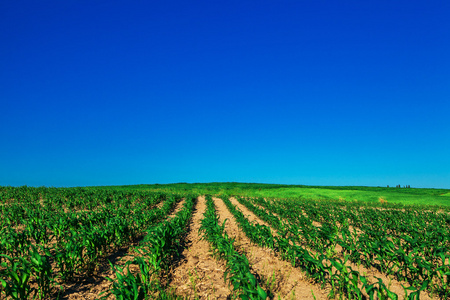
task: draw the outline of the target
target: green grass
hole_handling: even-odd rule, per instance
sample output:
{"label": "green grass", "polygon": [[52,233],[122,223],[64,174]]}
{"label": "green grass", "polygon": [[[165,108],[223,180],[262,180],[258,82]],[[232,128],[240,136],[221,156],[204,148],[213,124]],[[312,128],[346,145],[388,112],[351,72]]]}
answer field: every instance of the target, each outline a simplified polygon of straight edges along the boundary
{"label": "green grass", "polygon": [[264,190],[252,192],[254,196],[270,197],[277,198],[299,198],[315,200],[319,199],[324,200],[330,199],[331,200],[366,201],[373,202],[379,202],[381,197],[389,203],[400,203],[408,205],[441,205],[450,206],[450,193],[442,194],[422,193],[422,191],[410,192],[405,192],[400,189],[390,188],[385,188],[378,190],[374,190],[370,191],[366,190],[359,190],[355,189],[341,190],[322,188],[282,188],[274,190]]}
{"label": "green grass", "polygon": [[408,205],[424,205],[445,206],[450,207],[450,190],[446,189],[404,188],[399,188],[352,186],[315,186],[293,185],[266,184],[250,183],[235,183],[184,183],[166,184],[140,185],[109,187],[103,187],[110,189],[118,188],[116,189],[145,190],[171,192],[185,192],[187,191],[199,194],[212,194],[219,195],[223,194],[256,197],[283,198],[298,198],[314,200],[338,200],[372,202],[378,202],[381,197],[389,203],[398,203]]}

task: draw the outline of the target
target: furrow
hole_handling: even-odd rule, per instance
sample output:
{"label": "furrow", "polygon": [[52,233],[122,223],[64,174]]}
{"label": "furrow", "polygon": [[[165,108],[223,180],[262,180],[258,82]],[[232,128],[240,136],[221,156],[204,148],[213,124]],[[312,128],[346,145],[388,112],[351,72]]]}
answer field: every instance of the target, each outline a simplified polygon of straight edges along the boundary
{"label": "furrow", "polygon": [[[410,285],[406,282],[402,282],[397,280],[391,276],[382,273],[375,268],[368,269],[361,265],[358,265],[349,261],[347,261],[345,265],[365,276],[372,282],[377,282],[379,277],[386,285],[390,290],[398,295],[400,300],[404,298],[404,290],[402,285],[406,287]],[[276,232],[276,230],[266,222],[262,220],[247,208],[243,205],[234,197],[229,198],[233,205],[239,208],[242,212],[250,221],[258,223],[258,224],[268,226]],[[439,299],[436,297],[431,297],[426,291],[421,291],[420,295],[420,299],[430,300],[433,299]],[[343,258],[342,249],[338,244],[336,248],[335,247],[337,257]],[[316,255],[317,252],[311,249],[307,250]],[[267,209],[261,206],[258,207],[267,211]],[[320,223],[316,222],[320,227]]]}
{"label": "furrow", "polygon": [[229,211],[221,199],[213,198],[215,202],[218,214],[222,223],[227,218],[225,229],[228,235],[236,238],[236,247],[241,251],[245,253],[248,258],[252,268],[261,278],[260,278],[274,295],[274,299],[327,299],[326,292],[322,290],[317,286],[309,282],[300,270],[294,267],[287,262],[279,259],[271,249],[260,247],[254,244],[249,240],[238,226],[233,216]]}
{"label": "furrow", "polygon": [[182,259],[179,265],[172,271],[171,286],[176,294],[191,299],[196,299],[197,297],[201,299],[228,299],[231,294],[230,289],[224,278],[224,272],[226,267],[224,262],[214,258],[209,251],[209,242],[200,239],[199,230],[201,224],[201,220],[206,209],[205,196],[198,197],[197,206],[194,212],[190,225],[190,229],[186,239],[188,247],[182,253]]}

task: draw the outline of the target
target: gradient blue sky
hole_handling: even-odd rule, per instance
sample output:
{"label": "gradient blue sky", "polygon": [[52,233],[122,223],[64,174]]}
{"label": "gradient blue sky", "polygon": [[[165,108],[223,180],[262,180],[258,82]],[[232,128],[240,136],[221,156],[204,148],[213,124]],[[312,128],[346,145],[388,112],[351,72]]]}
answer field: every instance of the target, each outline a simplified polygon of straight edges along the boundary
{"label": "gradient blue sky", "polygon": [[0,6],[0,185],[63,186],[112,185],[152,183],[231,181],[321,185],[403,185],[450,188],[450,1],[73,1],[30,1],[2,0]]}

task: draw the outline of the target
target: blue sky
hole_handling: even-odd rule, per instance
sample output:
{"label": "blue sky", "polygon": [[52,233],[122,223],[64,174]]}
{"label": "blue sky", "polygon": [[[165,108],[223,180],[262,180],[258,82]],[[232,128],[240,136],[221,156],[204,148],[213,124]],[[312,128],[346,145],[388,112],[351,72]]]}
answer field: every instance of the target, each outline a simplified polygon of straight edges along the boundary
{"label": "blue sky", "polygon": [[0,185],[69,186],[228,181],[321,185],[403,185],[450,188],[450,4],[446,1],[157,1],[5,1],[0,4],[0,163]]}

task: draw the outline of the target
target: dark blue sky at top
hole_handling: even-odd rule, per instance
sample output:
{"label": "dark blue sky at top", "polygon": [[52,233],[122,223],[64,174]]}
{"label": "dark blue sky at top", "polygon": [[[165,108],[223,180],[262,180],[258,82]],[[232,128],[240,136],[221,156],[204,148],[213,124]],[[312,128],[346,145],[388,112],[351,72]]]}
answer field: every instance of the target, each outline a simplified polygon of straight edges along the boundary
{"label": "dark blue sky at top", "polygon": [[7,1],[0,2],[0,185],[69,186],[184,182],[232,181],[322,185],[409,185],[417,187],[450,187],[450,4],[446,1],[221,1]]}

